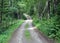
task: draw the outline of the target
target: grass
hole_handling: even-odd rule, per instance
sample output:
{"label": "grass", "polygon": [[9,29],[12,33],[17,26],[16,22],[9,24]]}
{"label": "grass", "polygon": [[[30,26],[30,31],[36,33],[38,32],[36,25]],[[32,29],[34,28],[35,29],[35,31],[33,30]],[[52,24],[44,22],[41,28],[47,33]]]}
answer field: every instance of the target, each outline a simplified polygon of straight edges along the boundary
{"label": "grass", "polygon": [[30,32],[27,30],[25,30],[25,36],[29,41],[31,37],[30,35]]}
{"label": "grass", "polygon": [[27,29],[29,26],[29,24],[26,24],[25,28],[26,28],[25,32],[25,36],[29,41],[30,37],[30,33]]}
{"label": "grass", "polygon": [[28,28],[29,26],[29,24],[26,24],[25,28]]}
{"label": "grass", "polygon": [[56,41],[56,43],[60,43],[60,39]]}
{"label": "grass", "polygon": [[9,26],[8,30],[7,30],[2,34],[0,36],[0,43],[8,43],[13,33],[23,22],[22,20],[18,20],[17,23],[13,24],[14,25]]}

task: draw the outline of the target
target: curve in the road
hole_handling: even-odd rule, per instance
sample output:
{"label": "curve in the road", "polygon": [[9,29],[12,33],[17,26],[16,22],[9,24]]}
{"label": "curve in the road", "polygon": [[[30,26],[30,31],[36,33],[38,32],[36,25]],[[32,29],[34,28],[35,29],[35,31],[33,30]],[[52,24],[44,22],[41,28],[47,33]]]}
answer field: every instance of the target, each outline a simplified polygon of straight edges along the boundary
{"label": "curve in the road", "polygon": [[[39,35],[35,30],[32,25],[32,20],[27,20],[19,27],[21,28],[19,28],[13,33],[12,37],[9,42],[10,43],[50,43],[49,41],[40,34],[40,37]],[[29,40],[25,37],[24,32],[26,30],[25,27],[27,23],[28,25],[30,26],[26,29],[30,32],[31,40]],[[54,42],[50,42],[52,43]]]}

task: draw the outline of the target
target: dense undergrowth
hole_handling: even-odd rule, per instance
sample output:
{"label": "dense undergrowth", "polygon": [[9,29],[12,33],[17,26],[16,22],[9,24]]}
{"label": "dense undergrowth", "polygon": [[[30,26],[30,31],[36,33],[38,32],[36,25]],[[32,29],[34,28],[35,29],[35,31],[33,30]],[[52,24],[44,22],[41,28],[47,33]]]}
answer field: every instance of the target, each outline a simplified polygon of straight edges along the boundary
{"label": "dense undergrowth", "polygon": [[17,22],[16,20],[14,24],[12,21],[13,24],[8,27],[7,30],[0,34],[0,43],[8,43],[9,39],[10,41],[11,36],[16,29],[23,23],[23,20],[17,20]]}
{"label": "dense undergrowth", "polygon": [[[52,17],[52,18],[48,20],[42,19],[44,20],[40,20],[36,17],[34,17],[33,20],[33,24],[42,32],[47,36],[52,39],[56,40],[60,40],[60,30],[58,26],[60,25],[59,23],[59,25],[55,23],[58,23],[56,22],[57,18],[58,17]],[[58,41],[56,42],[58,43]]]}

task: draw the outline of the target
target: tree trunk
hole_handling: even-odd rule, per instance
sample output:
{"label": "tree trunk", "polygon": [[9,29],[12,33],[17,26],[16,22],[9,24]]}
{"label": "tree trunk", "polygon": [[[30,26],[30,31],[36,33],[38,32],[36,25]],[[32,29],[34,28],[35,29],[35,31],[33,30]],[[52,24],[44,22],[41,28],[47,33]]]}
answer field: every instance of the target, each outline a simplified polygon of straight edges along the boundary
{"label": "tree trunk", "polygon": [[[0,24],[1,22],[1,4],[0,5]],[[1,0],[0,2],[1,3]]]}
{"label": "tree trunk", "polygon": [[57,5],[57,0],[53,0],[53,14],[56,14],[58,12],[56,11]]}
{"label": "tree trunk", "polygon": [[50,17],[50,0],[48,0],[48,20]]}
{"label": "tree trunk", "polygon": [[0,23],[2,23],[2,19],[3,9],[3,0],[1,2],[1,10],[0,15],[1,19],[0,17]]}

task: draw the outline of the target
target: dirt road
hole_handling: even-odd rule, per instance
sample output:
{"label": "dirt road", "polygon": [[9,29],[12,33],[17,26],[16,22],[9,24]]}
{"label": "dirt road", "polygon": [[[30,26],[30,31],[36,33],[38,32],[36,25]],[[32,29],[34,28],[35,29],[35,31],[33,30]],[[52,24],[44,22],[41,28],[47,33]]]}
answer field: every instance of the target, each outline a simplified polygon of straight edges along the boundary
{"label": "dirt road", "polygon": [[[41,35],[40,35],[35,31],[33,26],[32,25],[32,20],[25,20],[25,22],[13,33],[12,37],[9,42],[10,43],[52,43],[54,42],[50,42],[45,38]],[[27,29],[30,33],[31,38],[30,39],[32,40],[28,40],[25,36],[24,31],[25,33],[26,28],[25,27],[27,23],[29,26]]]}

